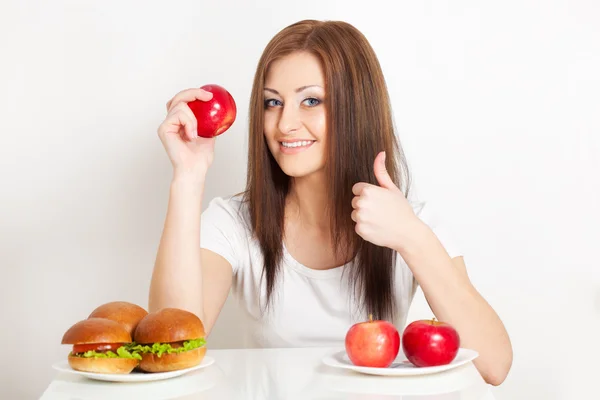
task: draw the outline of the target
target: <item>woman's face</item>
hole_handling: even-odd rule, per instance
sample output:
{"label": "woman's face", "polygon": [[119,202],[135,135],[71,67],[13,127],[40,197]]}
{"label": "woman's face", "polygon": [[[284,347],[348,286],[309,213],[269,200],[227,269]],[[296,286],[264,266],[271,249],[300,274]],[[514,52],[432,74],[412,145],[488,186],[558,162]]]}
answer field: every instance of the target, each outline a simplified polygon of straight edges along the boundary
{"label": "woman's face", "polygon": [[325,91],[324,77],[318,59],[310,53],[300,52],[291,54],[272,63],[268,71],[264,87],[265,108],[264,123],[264,132],[268,146],[277,163],[286,175],[297,178],[307,176],[324,168],[326,155],[325,149],[326,139],[326,117],[324,101]]}

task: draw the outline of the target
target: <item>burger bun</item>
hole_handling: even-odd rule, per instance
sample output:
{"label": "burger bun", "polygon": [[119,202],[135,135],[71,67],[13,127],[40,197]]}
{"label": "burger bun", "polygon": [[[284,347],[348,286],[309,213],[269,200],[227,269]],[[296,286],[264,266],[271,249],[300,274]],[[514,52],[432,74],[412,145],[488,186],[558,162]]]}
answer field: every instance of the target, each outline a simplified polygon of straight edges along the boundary
{"label": "burger bun", "polygon": [[[90,344],[117,343],[127,343],[131,342],[131,336],[125,326],[115,321],[102,318],[92,318],[80,321],[68,329],[63,336],[61,343],[73,345]],[[70,353],[68,357],[68,362],[71,368],[78,371],[108,374],[129,374],[138,364],[140,360],[128,358],[121,358],[79,357]]]}
{"label": "burger bun", "polygon": [[[196,314],[182,309],[172,308],[165,308],[149,314],[140,321],[134,333],[134,339],[135,343],[150,345],[154,343],[174,343],[203,338],[205,337],[205,330],[202,322]],[[206,352],[206,346],[202,347],[178,353],[164,353],[159,356],[151,353],[142,354],[142,359],[138,369],[147,372],[164,372],[185,369],[201,364]]]}
{"label": "burger bun", "polygon": [[204,358],[206,351],[206,347],[201,347],[191,350],[176,354],[162,354],[160,357],[154,354],[150,353],[142,355],[142,359],[139,364],[139,369],[145,372],[151,372],[151,373],[172,371],[190,368],[199,365]]}
{"label": "burger bun", "polygon": [[76,357],[69,354],[68,361],[70,367],[74,370],[85,372],[108,374],[128,374],[138,365],[139,361],[135,359],[123,358],[92,358]]}
{"label": "burger bun", "polygon": [[205,331],[202,321],[193,313],[182,309],[172,308],[166,308],[150,313],[139,322],[134,334],[134,342],[143,344],[162,343],[167,343],[183,341],[201,338],[205,337]]}
{"label": "burger bun", "polygon": [[132,338],[125,326],[115,321],[103,318],[91,318],[77,322],[64,333],[61,344],[69,344],[74,345],[78,344],[105,343],[126,343],[131,342]]}
{"label": "burger bun", "polygon": [[114,301],[99,306],[91,312],[88,318],[103,318],[112,320],[123,324],[126,328],[131,336],[133,336],[135,330],[140,320],[144,318],[148,313],[145,309],[133,303],[122,301]]}

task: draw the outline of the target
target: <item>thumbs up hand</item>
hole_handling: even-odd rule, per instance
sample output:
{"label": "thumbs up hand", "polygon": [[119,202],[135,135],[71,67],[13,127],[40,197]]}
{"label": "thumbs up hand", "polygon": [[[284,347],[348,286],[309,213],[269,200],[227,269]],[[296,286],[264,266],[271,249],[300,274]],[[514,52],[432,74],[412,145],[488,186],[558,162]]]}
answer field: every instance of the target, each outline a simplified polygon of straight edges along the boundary
{"label": "thumbs up hand", "polygon": [[352,220],[356,223],[355,230],[362,238],[374,244],[391,248],[399,251],[403,242],[410,234],[412,228],[422,223],[415,214],[412,207],[407,200],[402,192],[394,183],[388,173],[385,164],[385,152],[380,152],[374,160],[374,173],[379,185],[374,185],[362,182],[355,184],[352,189],[355,196],[352,201],[353,211],[351,215]]}

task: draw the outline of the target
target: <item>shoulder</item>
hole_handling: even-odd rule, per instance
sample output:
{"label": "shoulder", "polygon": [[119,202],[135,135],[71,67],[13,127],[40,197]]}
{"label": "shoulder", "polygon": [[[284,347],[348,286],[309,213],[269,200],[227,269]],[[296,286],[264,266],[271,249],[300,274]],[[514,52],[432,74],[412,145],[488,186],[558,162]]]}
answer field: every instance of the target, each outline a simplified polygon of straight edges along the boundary
{"label": "shoulder", "polygon": [[[431,229],[450,257],[451,258],[462,256],[463,254],[458,238],[440,211],[441,207],[437,206],[434,202],[424,201],[417,201],[409,199],[409,203],[412,207],[415,214],[421,221]],[[399,280],[398,284],[402,291],[400,296],[404,296],[404,300],[403,304],[407,310],[417,289],[418,284],[411,270],[400,255],[397,260],[399,267],[396,271]]]}
{"label": "shoulder", "polygon": [[244,238],[250,236],[251,228],[250,217],[248,204],[245,200],[242,194],[223,197],[213,197],[202,214],[201,221],[202,230],[205,234],[204,239],[217,233],[228,236],[232,239],[235,238]]}
{"label": "shoulder", "polygon": [[249,217],[249,211],[247,202],[244,199],[243,194],[238,194],[225,197],[215,197],[211,199],[202,215],[203,218],[234,222],[245,225]]}
{"label": "shoulder", "polygon": [[418,218],[429,226],[432,227],[440,224],[441,222],[439,211],[440,210],[436,210],[436,206],[430,202],[426,201],[419,201],[413,200],[408,203],[410,203],[415,214]]}
{"label": "shoulder", "polygon": [[230,211],[239,212],[243,208],[245,204],[244,200],[243,193],[227,196],[218,196],[214,197],[209,201],[207,209],[220,209]]}
{"label": "shoulder", "polygon": [[410,203],[416,216],[432,230],[438,239],[452,258],[463,255],[459,245],[459,241],[448,220],[450,219],[444,217],[440,207],[433,202],[427,201],[419,201],[411,200]]}
{"label": "shoulder", "polygon": [[248,239],[251,235],[248,220],[248,209],[247,204],[244,200],[242,195],[235,195],[226,197],[214,197],[203,212],[201,219],[201,225],[200,244],[201,248],[207,249],[224,257],[231,265],[234,272],[238,270],[248,252]]}

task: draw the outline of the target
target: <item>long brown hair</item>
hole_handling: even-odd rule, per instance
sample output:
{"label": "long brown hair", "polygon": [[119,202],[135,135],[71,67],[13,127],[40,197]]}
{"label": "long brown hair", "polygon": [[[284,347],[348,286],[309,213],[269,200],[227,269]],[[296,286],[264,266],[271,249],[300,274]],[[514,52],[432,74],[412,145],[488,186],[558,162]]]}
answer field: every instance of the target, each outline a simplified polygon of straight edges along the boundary
{"label": "long brown hair", "polygon": [[377,246],[364,240],[356,234],[351,216],[352,186],[359,182],[377,183],[373,169],[374,160],[379,151],[386,151],[386,164],[389,175],[399,188],[407,194],[410,183],[404,155],[395,134],[391,107],[383,74],[375,53],[363,34],[346,22],[305,20],[291,25],[279,32],[267,45],[259,61],[253,84],[249,109],[249,148],[246,192],[244,198],[248,202],[252,229],[259,242],[264,257],[263,278],[266,277],[267,303],[272,300],[283,252],[284,214],[286,197],[290,187],[290,178],[283,173],[267,147],[264,135],[264,82],[269,67],[273,61],[297,51],[310,52],[320,60],[325,80],[325,104],[328,141],[326,173],[328,178],[328,197],[330,201],[326,206],[330,216],[331,237],[337,246],[334,251],[345,259],[352,258],[349,281],[358,300],[357,306],[379,318],[393,318],[395,309],[394,294],[394,275],[395,253],[391,249]]}

